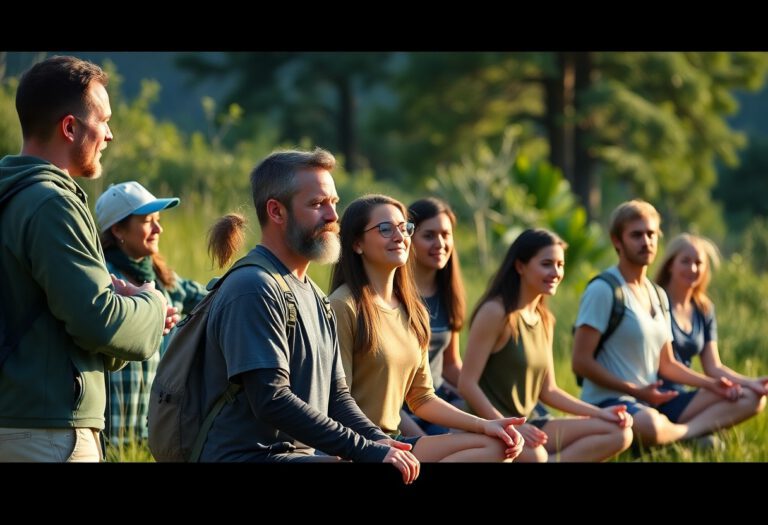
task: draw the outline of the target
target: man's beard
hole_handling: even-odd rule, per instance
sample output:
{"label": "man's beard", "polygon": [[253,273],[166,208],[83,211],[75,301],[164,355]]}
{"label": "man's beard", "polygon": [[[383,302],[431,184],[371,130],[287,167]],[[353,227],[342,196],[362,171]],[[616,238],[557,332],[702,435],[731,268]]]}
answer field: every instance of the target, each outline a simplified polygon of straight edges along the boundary
{"label": "man's beard", "polygon": [[622,248],[623,248],[626,260],[633,264],[640,266],[647,266],[653,263],[655,259],[655,253],[649,249],[646,253],[640,252],[632,252],[622,241]]}
{"label": "man's beard", "polygon": [[96,179],[100,177],[102,173],[102,166],[86,147],[85,149],[81,142],[73,153],[73,163],[78,172],[77,175],[87,179]]}
{"label": "man's beard", "polygon": [[[339,259],[341,248],[339,233],[339,226],[337,222],[329,223],[323,222],[311,228],[304,228],[299,225],[293,216],[292,212],[289,212],[289,221],[287,230],[287,243],[292,250],[310,260],[319,264],[335,263]],[[324,233],[329,232],[333,234],[328,236]]]}

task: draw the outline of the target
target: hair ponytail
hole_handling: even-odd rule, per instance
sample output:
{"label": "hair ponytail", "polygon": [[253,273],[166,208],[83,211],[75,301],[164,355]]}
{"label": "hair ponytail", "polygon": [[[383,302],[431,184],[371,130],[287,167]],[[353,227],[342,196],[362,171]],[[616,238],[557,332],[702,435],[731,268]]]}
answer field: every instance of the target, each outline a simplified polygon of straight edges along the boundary
{"label": "hair ponytail", "polygon": [[208,235],[208,253],[218,268],[222,268],[228,264],[232,258],[243,246],[245,239],[245,234],[244,230],[247,222],[244,216],[236,213],[230,213],[218,219],[209,230]]}

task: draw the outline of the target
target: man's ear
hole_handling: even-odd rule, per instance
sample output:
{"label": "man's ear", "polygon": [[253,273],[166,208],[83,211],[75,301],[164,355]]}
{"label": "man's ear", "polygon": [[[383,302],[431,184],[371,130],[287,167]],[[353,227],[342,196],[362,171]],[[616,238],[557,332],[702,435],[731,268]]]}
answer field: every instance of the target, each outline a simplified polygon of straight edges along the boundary
{"label": "man's ear", "polygon": [[619,248],[621,243],[619,238],[612,234],[611,233],[610,238],[610,239],[616,253],[618,254],[619,252]]}
{"label": "man's ear", "polygon": [[63,138],[69,142],[74,142],[75,138],[75,132],[74,127],[76,124],[76,118],[72,115],[67,115],[59,121],[58,129],[61,134]]}
{"label": "man's ear", "polygon": [[275,199],[269,199],[266,203],[266,208],[267,214],[271,221],[277,224],[284,224],[287,219],[287,209],[282,203]]}

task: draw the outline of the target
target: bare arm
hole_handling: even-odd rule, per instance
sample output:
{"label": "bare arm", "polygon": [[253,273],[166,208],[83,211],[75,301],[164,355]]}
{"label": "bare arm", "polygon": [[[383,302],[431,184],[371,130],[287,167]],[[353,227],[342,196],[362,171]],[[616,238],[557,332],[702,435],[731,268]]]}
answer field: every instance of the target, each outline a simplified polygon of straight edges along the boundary
{"label": "bare arm", "polygon": [[732,400],[738,399],[740,392],[740,385],[733,382],[725,376],[711,377],[704,375],[689,368],[676,360],[673,353],[671,342],[668,342],[662,347],[659,366],[659,373],[665,377],[672,381],[697,387],[707,389],[727,399]]}
{"label": "bare arm", "polygon": [[[566,413],[603,419],[607,421],[616,423],[623,428],[631,426],[632,418],[623,405],[615,407],[599,408],[591,404],[582,401],[561,388],[557,385],[554,369],[552,347],[548,351],[548,367],[540,395],[540,400],[549,405]],[[553,335],[551,331],[549,340],[553,341]]]}
{"label": "bare arm", "polygon": [[411,416],[409,413],[401,409],[400,412],[401,421],[399,427],[400,432],[405,436],[412,437],[418,436],[422,436],[426,435],[426,434]]}
{"label": "bare arm", "polygon": [[442,374],[444,379],[454,388],[458,388],[460,375],[463,365],[459,349],[460,344],[459,333],[453,331],[450,342],[444,353],[444,357]]}
{"label": "bare arm", "polygon": [[595,354],[601,335],[600,331],[589,325],[581,325],[576,328],[574,339],[574,345],[572,361],[572,368],[575,373],[603,387],[627,393],[636,397],[638,386],[630,382],[622,380],[602,366],[595,358]]}
{"label": "bare arm", "polygon": [[415,414],[426,420],[440,425],[498,438],[504,442],[507,447],[507,457],[516,457],[522,448],[524,439],[514,427],[525,423],[525,418],[516,417],[485,419],[472,415],[462,411],[438,397],[434,397],[418,407]]}
{"label": "bare arm", "polygon": [[706,343],[701,355],[702,367],[706,375],[714,378],[725,377],[734,383],[750,389],[759,395],[764,395],[768,394],[768,377],[762,377],[752,378],[739,373],[731,369],[720,361],[719,352],[717,341],[710,341]]}
{"label": "bare arm", "polygon": [[[547,358],[548,362],[546,375],[544,379],[539,399],[552,407],[567,413],[584,416],[597,417],[602,417],[601,410],[593,405],[582,401],[559,387],[556,382],[553,360],[553,353],[551,345],[547,350]],[[553,341],[553,327],[550,327],[549,341]]]}
{"label": "bare arm", "polygon": [[489,301],[482,305],[471,325],[469,335],[465,357],[458,383],[459,392],[475,413],[488,419],[494,419],[502,417],[501,413],[493,406],[479,386],[479,380],[490,356],[498,343],[498,339],[503,331],[507,321],[507,317],[500,302]]}

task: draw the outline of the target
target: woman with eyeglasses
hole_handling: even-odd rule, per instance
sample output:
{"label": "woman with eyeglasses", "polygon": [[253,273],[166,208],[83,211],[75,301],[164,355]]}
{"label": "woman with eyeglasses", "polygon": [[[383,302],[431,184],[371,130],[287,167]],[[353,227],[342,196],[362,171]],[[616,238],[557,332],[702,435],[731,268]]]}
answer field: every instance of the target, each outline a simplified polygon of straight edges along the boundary
{"label": "woman with eyeglasses", "polygon": [[[415,226],[406,220],[407,213],[403,203],[385,195],[368,195],[355,200],[346,209],[341,220],[341,259],[333,268],[330,299],[337,318],[337,328],[344,371],[352,395],[368,418],[395,439],[411,444],[413,454],[421,461],[485,462],[512,460],[519,455],[524,442],[514,427],[524,421],[516,417],[487,420],[465,413],[435,395],[429,366],[427,349],[430,335],[428,314],[419,297],[408,262],[409,249]],[[465,430],[466,433],[406,438],[399,432],[400,410],[404,400],[415,414],[425,420],[447,427]]]}
{"label": "woman with eyeglasses", "polygon": [[[597,461],[606,459],[628,448],[632,441],[632,418],[622,404],[601,409],[578,399],[557,386],[553,364],[553,340],[554,318],[545,303],[545,297],[554,295],[564,275],[566,243],[555,234],[544,229],[530,229],[524,231],[511,245],[500,267],[472,315],[464,364],[459,380],[460,391],[474,412],[484,417],[525,416],[529,418],[519,429],[525,440],[525,446],[518,460],[523,462],[570,461]],[[557,409],[581,417],[539,417],[534,410],[539,400]]]}

